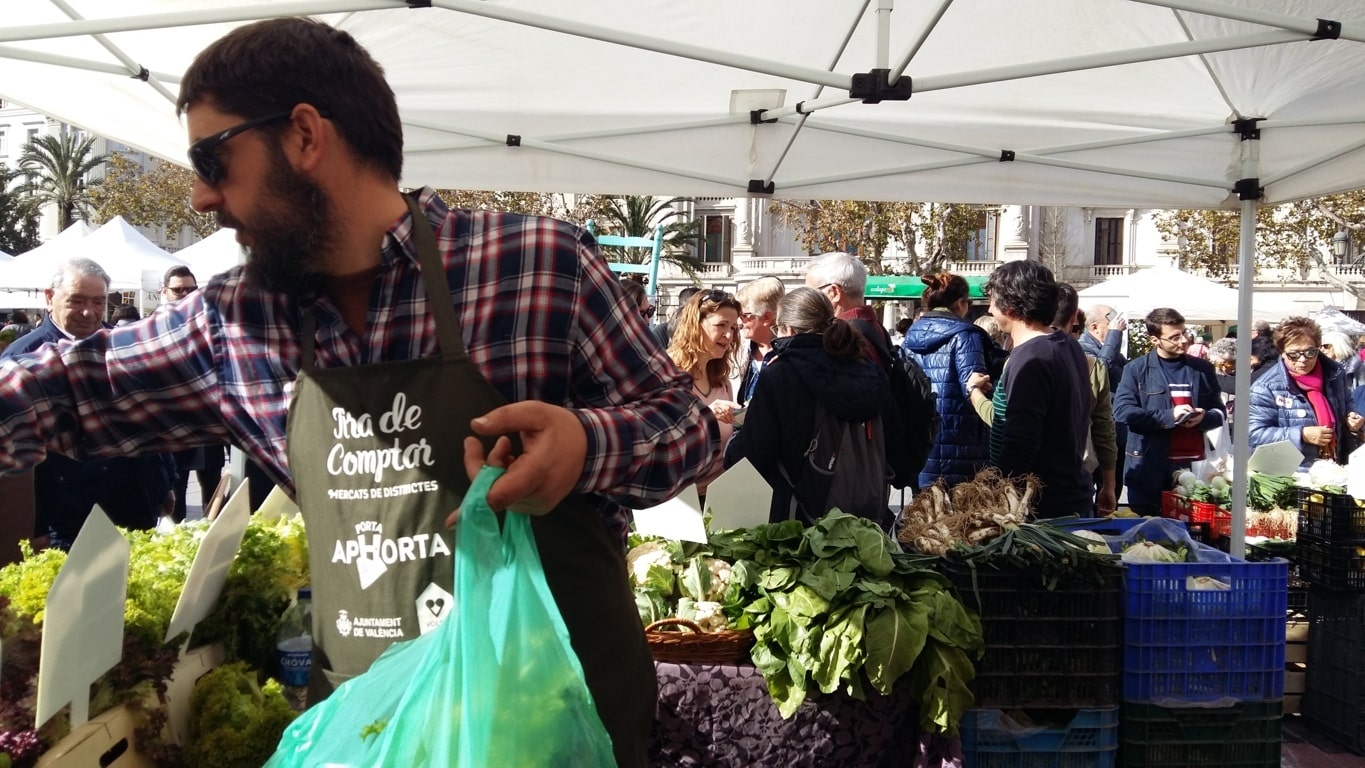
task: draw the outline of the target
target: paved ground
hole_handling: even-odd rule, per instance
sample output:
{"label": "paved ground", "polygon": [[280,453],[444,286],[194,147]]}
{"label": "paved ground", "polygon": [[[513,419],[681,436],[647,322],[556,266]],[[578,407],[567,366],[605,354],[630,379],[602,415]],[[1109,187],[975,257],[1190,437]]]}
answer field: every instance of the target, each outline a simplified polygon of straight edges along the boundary
{"label": "paved ground", "polygon": [[1282,762],[1282,768],[1365,768],[1365,757],[1353,754],[1329,739],[1310,730],[1299,716],[1287,716],[1284,720]]}

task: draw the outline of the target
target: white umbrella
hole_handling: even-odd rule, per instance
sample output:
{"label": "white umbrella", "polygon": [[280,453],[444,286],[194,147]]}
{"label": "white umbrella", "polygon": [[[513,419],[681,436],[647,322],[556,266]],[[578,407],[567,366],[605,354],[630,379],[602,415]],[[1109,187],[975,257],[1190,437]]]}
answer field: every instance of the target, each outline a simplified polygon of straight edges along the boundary
{"label": "white umbrella", "polygon": [[244,262],[245,255],[235,236],[236,232],[232,229],[221,229],[208,237],[177,252],[175,256],[188,264],[200,282],[206,282],[209,277],[226,271],[234,266]]}
{"label": "white umbrella", "polygon": [[1335,307],[1328,306],[1311,313],[1307,316],[1316,322],[1323,331],[1338,331],[1354,336],[1365,334],[1365,324],[1358,321],[1345,314]]}

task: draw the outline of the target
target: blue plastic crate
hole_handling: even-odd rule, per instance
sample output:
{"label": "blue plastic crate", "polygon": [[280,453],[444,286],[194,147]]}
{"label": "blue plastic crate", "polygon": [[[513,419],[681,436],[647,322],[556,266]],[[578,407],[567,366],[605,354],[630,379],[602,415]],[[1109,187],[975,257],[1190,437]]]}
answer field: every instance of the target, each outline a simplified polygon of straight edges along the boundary
{"label": "blue plastic crate", "polygon": [[[1228,698],[1256,701],[1281,698],[1283,690],[1285,612],[1287,603],[1288,563],[1281,558],[1265,562],[1246,561],[1143,564],[1129,563],[1125,587],[1124,700],[1139,702],[1184,701],[1197,702]],[[1201,546],[1198,554],[1213,550]]]}
{"label": "blue plastic crate", "polygon": [[965,713],[960,727],[965,768],[1110,768],[1114,767],[1119,743],[1119,708],[1079,709],[1064,727],[1023,728],[1005,716],[1001,710],[987,709],[972,709]]}

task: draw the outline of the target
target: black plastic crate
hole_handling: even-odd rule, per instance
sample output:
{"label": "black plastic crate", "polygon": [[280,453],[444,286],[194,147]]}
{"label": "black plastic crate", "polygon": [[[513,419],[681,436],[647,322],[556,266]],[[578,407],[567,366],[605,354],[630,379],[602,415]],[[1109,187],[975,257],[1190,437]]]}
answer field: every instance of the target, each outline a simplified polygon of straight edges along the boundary
{"label": "black plastic crate", "polygon": [[1044,588],[1040,574],[1030,571],[1004,571],[982,567],[975,574],[966,567],[945,562],[943,570],[954,583],[963,602],[981,615],[985,645],[984,655],[976,664],[976,676],[971,685],[977,707],[1000,708],[1092,708],[1117,706],[1121,694],[1123,633],[1120,609],[1122,578],[1120,569],[1115,568],[1098,582],[1091,580],[1060,585],[1054,591]]}
{"label": "black plastic crate", "polygon": [[1218,766],[1224,768],[1277,768],[1281,765],[1282,701],[1241,701],[1233,706],[1213,708],[1199,707],[1168,708],[1150,704],[1124,702],[1121,709],[1120,762],[1126,768],[1188,768],[1192,766]]}
{"label": "black plastic crate", "polygon": [[1308,639],[1307,676],[1302,708],[1303,717],[1316,729],[1359,754],[1365,754],[1365,594],[1313,588],[1310,599],[1313,609]]}
{"label": "black plastic crate", "polygon": [[1365,540],[1365,500],[1358,500],[1348,495],[1298,488],[1298,536],[1308,535],[1327,541]]}
{"label": "black plastic crate", "polygon": [[1356,591],[1365,590],[1365,540],[1357,542],[1346,542],[1332,541],[1301,532],[1297,541],[1297,558],[1303,578],[1311,584],[1335,589]]}

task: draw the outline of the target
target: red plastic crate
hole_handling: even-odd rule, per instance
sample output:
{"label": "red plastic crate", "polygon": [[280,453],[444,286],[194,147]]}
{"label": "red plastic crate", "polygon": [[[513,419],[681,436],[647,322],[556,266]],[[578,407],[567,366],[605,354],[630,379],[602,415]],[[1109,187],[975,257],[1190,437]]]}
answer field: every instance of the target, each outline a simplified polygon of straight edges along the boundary
{"label": "red plastic crate", "polygon": [[1231,512],[1212,503],[1199,501],[1189,501],[1190,509],[1189,517],[1186,522],[1211,524],[1211,536],[1216,537],[1230,536],[1231,526]]}
{"label": "red plastic crate", "polygon": [[1190,500],[1172,491],[1163,491],[1161,498],[1161,515],[1166,518],[1189,521],[1190,517]]}

